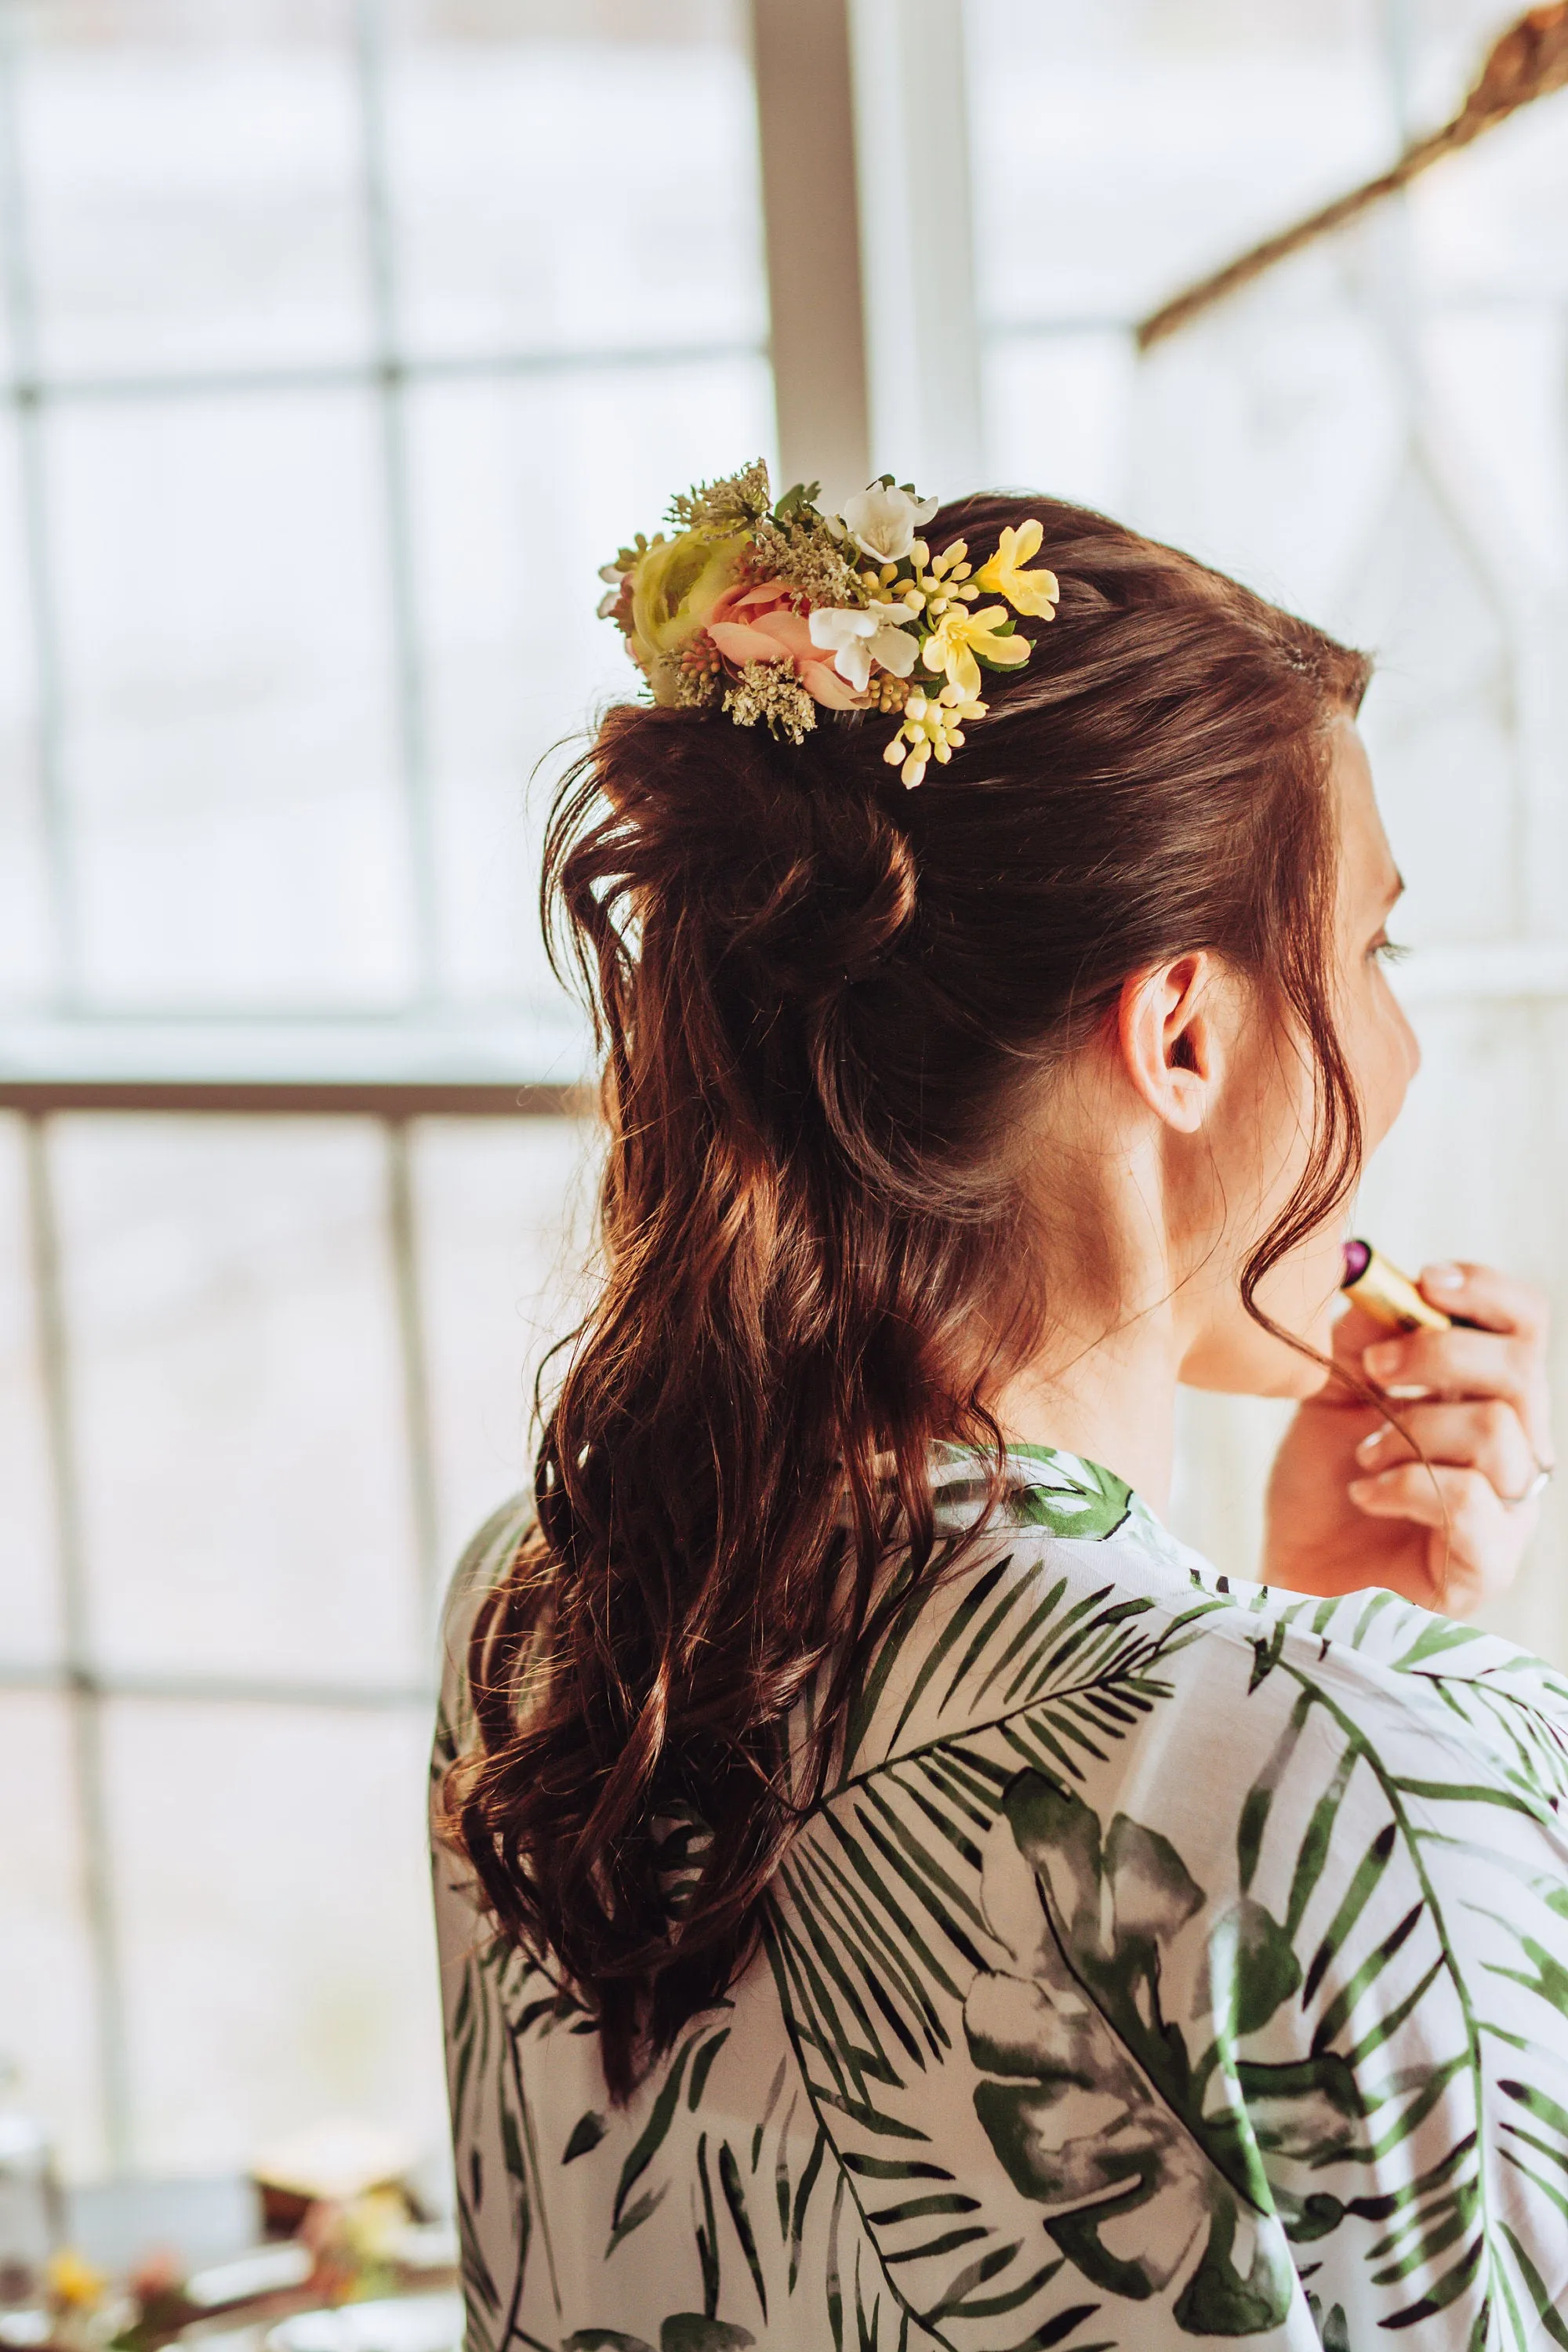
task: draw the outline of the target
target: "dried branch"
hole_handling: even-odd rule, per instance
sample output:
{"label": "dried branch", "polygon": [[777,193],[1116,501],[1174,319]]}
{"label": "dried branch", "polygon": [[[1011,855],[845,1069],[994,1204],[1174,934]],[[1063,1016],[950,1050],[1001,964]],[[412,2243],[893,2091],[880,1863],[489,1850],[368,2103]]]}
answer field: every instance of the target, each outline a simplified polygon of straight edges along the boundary
{"label": "dried branch", "polygon": [[1531,101],[1568,86],[1568,0],[1532,8],[1497,40],[1460,112],[1440,129],[1412,143],[1387,171],[1262,242],[1162,306],[1143,320],[1135,331],[1138,348],[1145,351],[1309,244],[1340,228],[1405,186],[1443,157],[1463,148]]}

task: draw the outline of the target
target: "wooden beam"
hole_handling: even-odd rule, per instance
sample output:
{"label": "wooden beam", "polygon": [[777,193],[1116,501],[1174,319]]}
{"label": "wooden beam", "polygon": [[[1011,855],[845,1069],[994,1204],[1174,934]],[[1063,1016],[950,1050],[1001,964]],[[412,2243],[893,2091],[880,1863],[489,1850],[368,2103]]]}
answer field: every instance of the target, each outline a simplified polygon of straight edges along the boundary
{"label": "wooden beam", "polygon": [[350,1116],[392,1119],[445,1117],[584,1118],[595,1110],[595,1090],[578,1086],[449,1081],[258,1080],[15,1076],[0,1078],[0,1108],[38,1116],[77,1111],[283,1116]]}
{"label": "wooden beam", "polygon": [[984,465],[963,0],[850,0],[873,470],[912,479],[923,493],[951,499],[982,488]]}
{"label": "wooden beam", "polygon": [[820,478],[828,507],[835,507],[870,478],[868,368],[861,270],[848,0],[752,0],[752,26],[762,165],[781,487]]}

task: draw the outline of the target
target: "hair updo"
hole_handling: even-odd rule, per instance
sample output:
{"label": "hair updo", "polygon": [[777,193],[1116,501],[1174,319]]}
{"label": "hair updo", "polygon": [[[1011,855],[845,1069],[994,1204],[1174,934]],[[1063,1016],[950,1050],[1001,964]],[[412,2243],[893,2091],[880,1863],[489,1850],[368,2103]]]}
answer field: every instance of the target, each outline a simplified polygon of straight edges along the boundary
{"label": "hair updo", "polygon": [[[469,1663],[479,1738],[448,1782],[448,1821],[503,1934],[551,1960],[596,2009],[608,2084],[616,2095],[745,1962],[795,1810],[821,1790],[851,1678],[880,1630],[877,1568],[894,1530],[923,1568],[933,1547],[929,1450],[939,1438],[996,1446],[995,1425],[958,1368],[977,1318],[1022,1360],[1039,1340],[1043,1304],[1029,1284],[1033,1223],[1016,1143],[1039,1076],[1102,1022],[1129,974],[1203,946],[1247,971],[1309,1043],[1317,1079],[1316,1134],[1296,1192],[1247,1262],[1243,1297],[1347,1194],[1360,1162],[1356,1097],[1335,1036],[1329,948],[1336,872],[1326,732],[1364,693],[1367,660],[1183,554],[1070,504],[980,495],[940,513],[931,542],[962,536],[979,562],[1007,526],[1038,515],[1062,596],[1026,667],[984,680],[989,717],[912,792],[884,761],[885,719],[832,715],[796,747],[708,712],[617,706],[557,795],[547,838],[542,904],[557,961],[581,975],[604,1052],[603,1281],[542,1426],[535,1528],[479,1614]],[[804,1750],[787,1754],[786,1713],[813,1677],[826,1693]]]}

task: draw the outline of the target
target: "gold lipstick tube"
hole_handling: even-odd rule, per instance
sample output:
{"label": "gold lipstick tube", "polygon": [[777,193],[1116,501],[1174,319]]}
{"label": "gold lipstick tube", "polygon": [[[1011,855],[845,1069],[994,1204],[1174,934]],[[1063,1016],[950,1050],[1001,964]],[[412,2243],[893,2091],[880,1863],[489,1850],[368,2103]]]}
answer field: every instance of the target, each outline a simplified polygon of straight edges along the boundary
{"label": "gold lipstick tube", "polygon": [[1443,1331],[1453,1328],[1453,1319],[1431,1305],[1410,1279],[1363,1240],[1352,1240],[1344,1244],[1344,1269],[1341,1286],[1344,1293],[1379,1323],[1394,1330],[1407,1331],[1421,1328]]}

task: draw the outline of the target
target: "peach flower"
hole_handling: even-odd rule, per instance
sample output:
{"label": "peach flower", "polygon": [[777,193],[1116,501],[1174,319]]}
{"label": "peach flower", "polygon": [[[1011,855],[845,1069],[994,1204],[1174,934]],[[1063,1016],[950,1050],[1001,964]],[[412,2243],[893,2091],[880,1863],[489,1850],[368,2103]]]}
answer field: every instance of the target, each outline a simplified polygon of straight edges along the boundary
{"label": "peach flower", "polygon": [[787,587],[766,582],[753,588],[728,590],[715,604],[706,624],[707,634],[726,661],[738,669],[752,661],[790,662],[815,702],[831,709],[866,708],[868,697],[854,689],[835,669],[833,651],[813,644],[807,617],[794,608]]}

